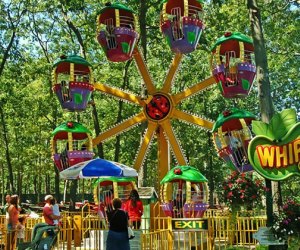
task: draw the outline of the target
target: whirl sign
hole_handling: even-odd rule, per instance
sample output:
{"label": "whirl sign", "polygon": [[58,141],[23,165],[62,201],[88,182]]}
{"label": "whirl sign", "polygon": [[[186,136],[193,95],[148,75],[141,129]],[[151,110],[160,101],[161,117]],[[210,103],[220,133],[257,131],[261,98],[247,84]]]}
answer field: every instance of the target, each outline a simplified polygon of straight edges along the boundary
{"label": "whirl sign", "polygon": [[285,179],[293,175],[300,175],[300,122],[297,122],[297,116],[295,111],[291,109],[287,109],[273,116],[269,124],[264,123],[260,121],[252,121],[252,129],[256,136],[251,141],[248,148],[248,155],[250,163],[257,172],[266,178],[277,181]]}
{"label": "whirl sign", "polygon": [[297,139],[285,145],[279,146],[274,145],[268,146],[261,145],[256,147],[256,152],[260,161],[260,165],[265,168],[267,167],[272,168],[277,168],[286,167],[291,165],[298,164],[299,166],[300,150],[300,139]]}

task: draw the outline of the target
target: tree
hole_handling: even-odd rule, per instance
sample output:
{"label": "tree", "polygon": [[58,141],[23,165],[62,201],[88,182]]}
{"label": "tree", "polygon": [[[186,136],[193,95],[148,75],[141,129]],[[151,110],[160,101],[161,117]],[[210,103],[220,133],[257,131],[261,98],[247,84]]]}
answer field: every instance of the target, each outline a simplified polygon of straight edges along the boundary
{"label": "tree", "polygon": [[[83,54],[92,65],[96,81],[137,93],[141,92],[141,78],[133,63],[110,63],[95,40],[97,12],[105,6],[105,1],[69,1],[55,0],[50,2],[19,1],[15,3],[1,2],[0,32],[2,39],[0,43],[0,70],[1,82],[0,87],[1,117],[1,143],[0,158],[4,168],[4,184],[8,183],[21,193],[35,193],[40,196],[43,192],[57,193],[62,192],[63,184],[59,179],[50,155],[49,145],[51,132],[61,123],[67,120],[78,120],[92,131],[94,136],[118,123],[122,117],[129,117],[137,111],[137,107],[114,100],[99,92],[94,92],[92,105],[79,115],[71,113],[63,113],[56,98],[52,93],[50,76],[53,62],[63,54]],[[265,47],[269,66],[270,91],[276,110],[292,106],[300,113],[299,98],[299,35],[299,5],[297,1],[271,0],[263,3],[260,7],[261,20],[264,28]],[[197,50],[184,56],[180,70],[171,91],[175,93],[212,75],[209,68],[210,45],[226,31],[239,31],[251,36],[247,7],[238,1],[206,1],[204,22],[206,26]],[[147,61],[147,65],[155,83],[160,87],[173,56],[159,29],[160,0],[138,1],[120,1],[136,10],[141,28],[139,45]],[[172,120],[172,125],[184,148],[190,163],[199,169],[209,179],[211,190],[227,173],[227,169],[223,162],[218,158],[212,145],[209,131],[204,131]],[[260,116],[261,111],[257,103],[258,87],[256,81],[248,98],[235,101],[225,100],[214,86],[181,103],[180,109],[203,115],[213,120],[225,109],[236,105]],[[142,127],[138,127],[98,145],[95,154],[112,160],[116,159],[125,164],[131,165],[135,157],[136,151],[139,146]],[[144,184],[149,185],[159,181],[154,167],[157,163],[156,146],[155,142],[149,150],[145,167]],[[171,165],[176,165],[175,159],[171,159]],[[286,185],[283,185],[283,193],[286,193]]]}
{"label": "tree", "polygon": [[[1,31],[1,36],[6,39],[3,39],[0,47],[2,56],[1,55],[0,70],[0,77],[3,78],[3,73],[6,63],[9,58],[13,58],[14,54],[18,55],[17,50],[18,39],[17,38],[17,34],[19,30],[22,23],[22,18],[26,11],[26,8],[24,7],[24,3],[21,1],[16,4],[10,3],[1,3],[1,12],[3,12],[2,17],[7,16],[7,20],[3,18],[0,20],[2,28]],[[13,175],[13,167],[11,161],[9,146],[10,141],[7,135],[7,130],[6,115],[3,109],[6,101],[5,94],[0,97],[0,103],[1,105],[0,110],[1,120],[3,132],[3,139],[5,147],[5,152],[7,165],[9,176],[9,188],[14,194],[15,190]]]}

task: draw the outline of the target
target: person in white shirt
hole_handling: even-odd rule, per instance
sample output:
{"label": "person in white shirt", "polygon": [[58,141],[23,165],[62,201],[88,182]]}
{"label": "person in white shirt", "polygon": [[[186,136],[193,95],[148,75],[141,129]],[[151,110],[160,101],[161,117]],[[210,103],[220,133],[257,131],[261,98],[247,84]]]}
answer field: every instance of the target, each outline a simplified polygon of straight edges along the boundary
{"label": "person in white shirt", "polygon": [[19,223],[17,227],[17,242],[20,243],[24,242],[25,234],[25,227],[26,217],[23,216],[18,218]]}
{"label": "person in white shirt", "polygon": [[[53,215],[58,216],[60,216],[59,205],[57,203],[55,198],[51,199],[50,203],[52,206]],[[58,226],[59,224],[59,220],[57,219],[54,220],[54,225]]]}

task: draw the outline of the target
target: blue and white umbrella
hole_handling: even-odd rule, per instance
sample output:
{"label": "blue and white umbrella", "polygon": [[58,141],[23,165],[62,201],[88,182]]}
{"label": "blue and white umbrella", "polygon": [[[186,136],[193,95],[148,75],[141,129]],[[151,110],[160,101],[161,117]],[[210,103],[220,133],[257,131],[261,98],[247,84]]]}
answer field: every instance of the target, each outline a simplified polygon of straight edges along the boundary
{"label": "blue and white umbrella", "polygon": [[77,179],[88,178],[109,177],[137,177],[138,175],[137,171],[134,169],[125,165],[116,162],[105,160],[100,158],[96,158],[91,160],[79,163],[68,168],[60,172],[60,179]]}

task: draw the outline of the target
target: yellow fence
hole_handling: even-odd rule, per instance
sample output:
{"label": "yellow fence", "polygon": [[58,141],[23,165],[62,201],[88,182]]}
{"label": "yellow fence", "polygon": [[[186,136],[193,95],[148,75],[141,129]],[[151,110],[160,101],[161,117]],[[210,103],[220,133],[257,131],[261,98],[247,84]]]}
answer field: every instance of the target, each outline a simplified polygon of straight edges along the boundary
{"label": "yellow fence", "polygon": [[141,239],[141,249],[146,250],[160,250],[164,249],[166,250],[170,249],[170,239],[171,235],[170,234],[170,230],[161,230],[159,231],[147,233],[142,234]]}
{"label": "yellow fence", "polygon": [[229,216],[219,217],[214,217],[212,221],[214,223],[213,227],[214,233],[214,243],[215,249],[219,249],[233,245],[244,246],[254,246],[258,243],[253,237],[253,233],[257,232],[259,227],[263,227],[266,226],[266,216],[256,216],[242,217],[238,216],[233,219],[230,214]]}
{"label": "yellow fence", "polygon": [[[232,246],[240,246],[250,248],[254,248],[257,242],[253,237],[253,233],[257,232],[258,228],[266,225],[266,216],[263,214],[248,213],[247,215],[239,214],[234,218],[227,212],[216,210],[208,210],[203,219],[208,221],[208,229],[176,229],[172,228],[172,218],[166,217],[155,216],[151,218],[143,218],[141,230],[136,231],[136,238],[130,241],[131,249],[164,250],[185,250],[198,249],[196,250],[208,249],[206,250],[215,249],[220,250],[226,249]],[[88,213],[62,213],[62,219],[56,249],[104,249],[108,229],[107,222],[96,214],[87,212]],[[25,241],[31,241],[31,231],[35,224],[43,221],[41,217],[37,219],[28,218],[26,222],[25,237]],[[0,216],[0,250],[6,243],[5,216]]]}
{"label": "yellow fence", "polygon": [[0,216],[0,247],[1,245],[0,249],[5,248],[1,246],[4,246],[6,245],[6,239],[5,224],[6,221],[5,216]]}

